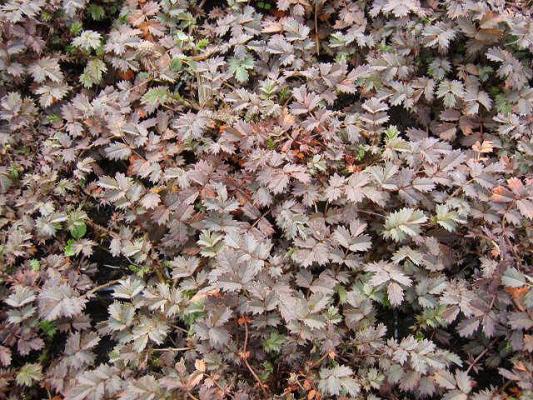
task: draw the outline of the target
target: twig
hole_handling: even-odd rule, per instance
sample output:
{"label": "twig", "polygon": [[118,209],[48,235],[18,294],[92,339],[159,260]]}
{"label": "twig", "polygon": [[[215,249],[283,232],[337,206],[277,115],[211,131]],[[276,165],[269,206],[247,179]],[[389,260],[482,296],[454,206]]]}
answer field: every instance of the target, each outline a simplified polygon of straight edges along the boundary
{"label": "twig", "polygon": [[271,209],[269,208],[251,225],[249,229],[251,229],[255,227],[261,220],[265,218],[268,213],[270,213]]}
{"label": "twig", "polygon": [[179,330],[184,333],[188,334],[189,332],[189,331],[177,325],[172,325],[172,327],[178,330]]}
{"label": "twig", "polygon": [[471,179],[467,181],[462,185],[456,188],[449,196],[449,198],[451,198],[458,194],[460,191],[464,190],[464,187],[469,184],[473,182],[474,182],[474,178],[471,178]]}
{"label": "twig", "polygon": [[328,353],[326,353],[319,359],[315,361],[310,363],[308,366],[309,369],[312,369],[320,365],[323,360],[328,356]]}
{"label": "twig", "polygon": [[[199,105],[190,101],[186,100],[180,96],[181,97],[176,97],[174,98],[177,103],[183,106],[187,107],[196,111],[201,111],[203,108]],[[163,107],[167,109],[172,111],[176,111],[176,109],[168,105],[164,104]]]}
{"label": "twig", "polygon": [[318,24],[319,0],[315,0],[314,17],[315,33],[315,37],[317,56],[321,55],[320,54],[320,45],[319,41]]}
{"label": "twig", "polygon": [[252,375],[259,385],[265,395],[267,395],[268,391],[264,384],[258,376],[252,367],[249,363],[247,359],[249,355],[247,351],[248,339],[249,335],[248,324],[248,323],[245,319],[244,323],[245,331],[245,336],[244,340],[243,349],[241,353],[241,357],[243,360],[246,366]]}
{"label": "twig", "polygon": [[268,393],[268,392],[265,386],[255,372],[249,363],[245,358],[244,361],[244,362],[246,366],[255,379],[265,395]]}
{"label": "twig", "polygon": [[188,347],[185,347],[181,348],[163,348],[151,349],[152,351],[157,352],[175,351],[177,352],[180,351],[185,351],[192,350],[192,348]]}
{"label": "twig", "polygon": [[110,287],[118,283],[119,283],[120,279],[116,279],[111,281],[110,281],[96,287],[87,292],[82,296],[87,297],[89,297],[95,293],[99,291]]}
{"label": "twig", "polygon": [[160,282],[164,284],[167,283],[167,278],[165,277],[165,273],[161,266],[161,264],[157,261],[153,260],[155,261],[153,264],[155,271],[156,274]]}
{"label": "twig", "polygon": [[500,393],[505,393],[505,389],[506,390],[508,386],[510,386],[513,382],[512,380],[508,380],[499,390]]}
{"label": "twig", "polygon": [[98,230],[105,233],[109,236],[111,237],[115,237],[119,235],[118,234],[90,220],[87,220],[86,223],[91,227],[96,230]]}
{"label": "twig", "polygon": [[212,55],[216,53],[221,50],[219,48],[215,48],[206,51],[203,53],[195,56],[191,56],[190,59],[194,61],[201,61],[205,60],[211,56]]}
{"label": "twig", "polygon": [[150,77],[133,86],[126,90],[126,92],[134,91],[134,90],[139,88],[144,85],[150,83],[153,79],[154,78]]}
{"label": "twig", "polygon": [[487,346],[473,361],[469,366],[466,371],[466,374],[468,374],[477,363],[491,348],[492,344],[494,344],[496,340],[497,339],[495,339],[491,341]]}
{"label": "twig", "polygon": [[[164,273],[161,269],[161,267],[159,263],[155,260],[153,260],[152,264],[153,268],[152,269],[156,274],[161,284],[162,283],[167,283],[167,279],[165,278]],[[124,255],[124,256],[128,261],[132,265],[136,267],[140,267],[142,266],[138,264],[129,258],[128,256]]]}
{"label": "twig", "polygon": [[467,375],[476,364],[489,350],[488,346],[487,348],[480,353],[473,361],[467,369],[466,372]]}
{"label": "twig", "polygon": [[489,306],[489,312],[491,311],[495,302],[497,295],[498,294],[494,294],[492,297],[491,302]]}
{"label": "twig", "polygon": [[247,321],[246,320],[244,324],[245,328],[245,335],[243,347],[243,353],[245,353],[247,352],[248,336],[249,336],[248,325]]}
{"label": "twig", "polygon": [[116,266],[108,264],[103,264],[104,267],[107,267],[113,269],[121,269],[121,266]]}
{"label": "twig", "polygon": [[[222,393],[223,397],[226,393],[226,389],[221,386],[214,378],[213,376],[208,374],[209,375],[207,375]],[[234,395],[230,392],[227,393],[227,394],[230,398],[234,398]]]}
{"label": "twig", "polygon": [[361,212],[362,213],[371,215],[380,217],[381,218],[385,218],[385,216],[381,214],[375,212],[364,210],[357,209],[357,212]]}

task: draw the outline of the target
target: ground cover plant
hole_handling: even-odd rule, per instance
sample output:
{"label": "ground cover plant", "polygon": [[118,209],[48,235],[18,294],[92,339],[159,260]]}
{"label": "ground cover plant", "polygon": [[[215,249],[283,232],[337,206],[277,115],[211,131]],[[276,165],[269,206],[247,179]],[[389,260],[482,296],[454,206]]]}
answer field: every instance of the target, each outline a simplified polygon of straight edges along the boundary
{"label": "ground cover plant", "polygon": [[483,0],[265,0],[261,1],[129,0],[1,0],[0,13],[0,399],[98,400],[247,399],[398,399],[493,400],[533,398],[533,99],[532,80],[533,24],[531,4],[525,1]]}

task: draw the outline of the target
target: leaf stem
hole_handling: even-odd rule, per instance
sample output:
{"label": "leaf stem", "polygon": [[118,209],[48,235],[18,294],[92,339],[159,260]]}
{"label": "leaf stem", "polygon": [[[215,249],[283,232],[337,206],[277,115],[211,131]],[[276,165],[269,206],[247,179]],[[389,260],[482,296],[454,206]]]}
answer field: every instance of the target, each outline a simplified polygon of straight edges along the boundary
{"label": "leaf stem", "polygon": [[188,347],[182,347],[180,348],[159,348],[151,349],[152,351],[157,352],[161,352],[174,351],[178,352],[181,351],[185,351],[192,350],[192,348]]}
{"label": "leaf stem", "polygon": [[84,297],[89,297],[99,291],[110,287],[118,283],[119,283],[120,279],[117,279],[110,281],[96,287],[87,292],[82,296]]}
{"label": "leaf stem", "polygon": [[468,374],[481,358],[489,351],[496,340],[496,338],[492,340],[487,346],[472,362],[469,366],[466,371],[466,374]]}
{"label": "leaf stem", "polygon": [[257,382],[264,394],[267,395],[268,391],[265,385],[258,376],[252,367],[249,363],[247,359],[248,358],[247,349],[249,333],[248,327],[248,323],[245,319],[244,323],[245,331],[245,336],[244,340],[243,349],[241,353],[241,357],[243,360],[246,366],[254,378]]}
{"label": "leaf stem", "polygon": [[319,4],[319,0],[315,0],[314,15],[315,38],[317,56],[321,55],[320,54],[320,42],[318,30],[318,20]]}

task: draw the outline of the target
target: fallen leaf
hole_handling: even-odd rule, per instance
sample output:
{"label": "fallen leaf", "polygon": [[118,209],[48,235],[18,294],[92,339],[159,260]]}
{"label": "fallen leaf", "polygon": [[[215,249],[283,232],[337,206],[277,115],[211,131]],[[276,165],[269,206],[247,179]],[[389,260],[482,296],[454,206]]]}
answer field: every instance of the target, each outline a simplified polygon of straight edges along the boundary
{"label": "fallen leaf", "polygon": [[518,288],[506,287],[505,290],[507,292],[511,295],[514,303],[517,308],[522,312],[526,310],[523,300],[526,294],[528,293],[529,289],[527,286],[525,286]]}
{"label": "fallen leaf", "polygon": [[476,143],[472,146],[473,150],[477,152],[482,154],[487,153],[491,153],[493,150],[493,142],[488,140],[484,140],[481,144],[480,141],[476,141]]}

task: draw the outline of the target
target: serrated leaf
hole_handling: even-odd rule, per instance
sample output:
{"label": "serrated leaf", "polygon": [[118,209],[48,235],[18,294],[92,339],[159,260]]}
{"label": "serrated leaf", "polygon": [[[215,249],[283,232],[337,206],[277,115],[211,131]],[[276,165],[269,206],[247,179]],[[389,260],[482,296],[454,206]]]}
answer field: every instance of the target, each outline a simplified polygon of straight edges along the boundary
{"label": "serrated leaf", "polygon": [[360,390],[360,386],[352,376],[354,371],[349,367],[340,365],[331,369],[323,368],[320,371],[320,379],[318,387],[324,395],[338,396],[342,393],[347,393],[351,396],[356,396]]}
{"label": "serrated leaf", "polygon": [[14,292],[4,302],[12,307],[18,308],[30,303],[34,301],[36,298],[35,292],[31,289],[27,287],[23,286],[17,285]]}
{"label": "serrated leaf", "polygon": [[167,104],[172,103],[174,100],[170,91],[168,87],[164,86],[160,86],[149,89],[142,97],[141,102],[142,104],[151,106],[156,107]]}
{"label": "serrated leaf", "polygon": [[388,298],[392,306],[398,306],[402,303],[404,296],[402,287],[397,283],[395,282],[390,282],[387,287],[387,292]]}
{"label": "serrated leaf", "polygon": [[420,225],[427,221],[427,218],[422,211],[409,208],[405,208],[390,214],[386,218],[383,235],[384,237],[399,242],[403,240],[408,236],[415,236],[419,234],[421,230]]}
{"label": "serrated leaf", "polygon": [[282,346],[285,341],[285,337],[277,332],[273,331],[268,338],[263,341],[263,347],[266,352],[274,352],[276,353],[280,351]]}
{"label": "serrated leaf", "polygon": [[73,238],[77,240],[83,238],[85,235],[87,231],[87,227],[84,221],[77,221],[76,223],[72,225],[69,229],[71,234]]}
{"label": "serrated leaf", "polygon": [[103,73],[107,72],[107,67],[104,61],[97,58],[92,58],[94,59],[89,60],[83,72],[80,76],[80,81],[84,87],[89,88],[95,85],[100,83],[102,81]]}
{"label": "serrated leaf", "polygon": [[69,400],[101,400],[114,397],[123,387],[123,383],[119,376],[119,369],[104,364],[97,367],[96,369],[83,372],[76,377],[76,384],[72,385],[66,394],[65,398]]}
{"label": "serrated leaf", "polygon": [[55,320],[61,317],[74,317],[80,315],[84,309],[87,299],[80,297],[76,291],[66,284],[55,285],[51,281],[41,292],[38,297],[39,313],[41,317],[47,320]]}
{"label": "serrated leaf", "polygon": [[4,346],[0,346],[0,365],[4,366],[5,367],[9,366],[11,363],[12,357],[12,353],[10,349]]}
{"label": "serrated leaf", "polygon": [[28,70],[36,82],[41,83],[48,79],[49,80],[58,83],[63,81],[64,77],[62,72],[57,58],[45,57],[40,59],[29,67]]}
{"label": "serrated leaf", "polygon": [[350,223],[350,230],[349,230],[342,226],[340,226],[335,230],[333,234],[333,238],[342,246],[354,252],[360,252],[365,251],[371,248],[372,242],[370,236],[363,233],[367,225],[356,220]]}
{"label": "serrated leaf", "polygon": [[145,286],[144,282],[138,278],[133,276],[130,276],[127,278],[119,281],[117,285],[114,290],[113,295],[114,298],[130,300],[139,294],[144,290]]}
{"label": "serrated leaf", "polygon": [[249,77],[248,69],[249,70],[253,69],[254,65],[254,60],[251,56],[247,56],[243,58],[238,58],[234,57],[230,59],[228,63],[229,67],[229,71],[235,76],[235,79],[241,83],[248,81]]}
{"label": "serrated leaf", "polygon": [[87,30],[82,32],[79,36],[74,39],[72,43],[74,46],[87,51],[98,48],[101,44],[101,39],[102,37],[100,33],[91,30]]}
{"label": "serrated leaf", "polygon": [[42,369],[42,365],[35,363],[27,363],[22,367],[17,374],[16,378],[16,382],[20,385],[28,386],[32,386],[34,382],[38,382],[42,380],[43,376]]}
{"label": "serrated leaf", "polygon": [[114,142],[110,144],[105,148],[106,157],[112,160],[123,160],[128,158],[132,153],[130,146],[125,143],[119,142]]}
{"label": "serrated leaf", "polygon": [[467,394],[471,392],[473,382],[472,381],[468,375],[468,371],[457,371],[455,375],[458,388],[464,393]]}
{"label": "serrated leaf", "polygon": [[516,268],[513,267],[506,269],[502,277],[502,284],[507,287],[516,288],[520,288],[526,284],[526,280],[524,274],[519,271]]}
{"label": "serrated leaf", "polygon": [[435,207],[437,212],[436,219],[437,223],[448,231],[452,232],[456,230],[458,224],[462,224],[466,222],[466,221],[462,219],[459,215],[457,211],[452,210],[451,211],[447,205],[440,205],[440,204]]}

